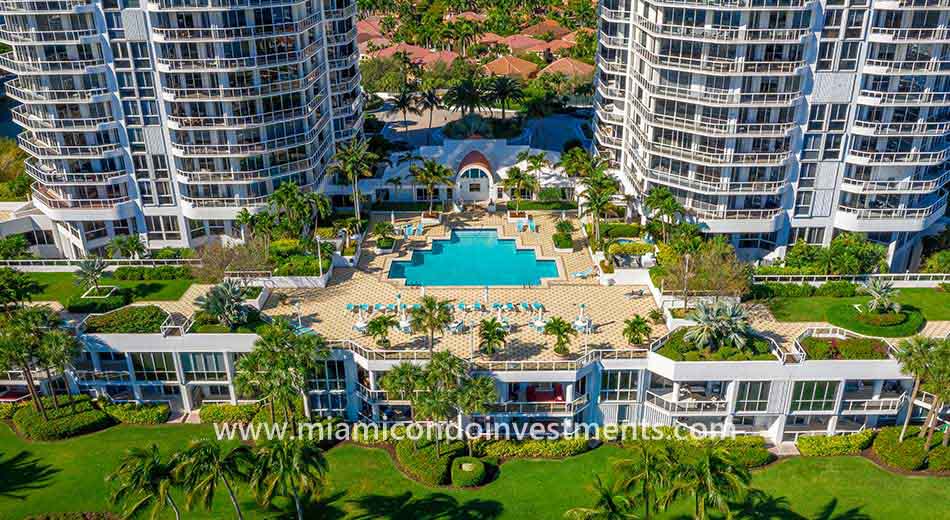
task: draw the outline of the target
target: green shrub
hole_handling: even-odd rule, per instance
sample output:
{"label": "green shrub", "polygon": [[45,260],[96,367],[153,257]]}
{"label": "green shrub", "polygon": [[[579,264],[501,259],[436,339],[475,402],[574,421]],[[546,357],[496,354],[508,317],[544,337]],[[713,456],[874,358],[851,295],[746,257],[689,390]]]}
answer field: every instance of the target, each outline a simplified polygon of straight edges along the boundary
{"label": "green shrub", "polygon": [[623,224],[620,223],[616,224],[603,224],[601,230],[602,237],[613,238],[635,238],[640,236],[642,230],[640,224]]}
{"label": "green shrub", "polygon": [[23,520],[119,520],[121,517],[112,513],[96,512],[64,512],[60,513],[48,513],[24,517]]}
{"label": "green shrub", "polygon": [[915,436],[920,429],[916,427],[908,428],[904,442],[899,442],[901,427],[888,427],[880,430],[873,443],[872,448],[875,454],[887,465],[910,471],[914,471],[924,468],[928,454],[924,448],[925,440]]}
{"label": "green shrub", "polygon": [[907,322],[908,316],[905,312],[891,312],[885,313],[867,312],[857,313],[857,320],[864,324],[877,327],[891,327]]}
{"label": "green shrub", "polygon": [[295,239],[279,239],[271,242],[269,250],[270,256],[273,258],[287,258],[299,255],[303,255],[305,252],[299,240]]}
{"label": "green shrub", "polygon": [[129,291],[125,289],[118,289],[111,295],[104,298],[82,298],[81,295],[75,295],[71,297],[66,301],[65,306],[66,310],[72,313],[86,314],[95,313],[103,313],[115,310],[128,305],[131,301],[131,295]]}
{"label": "green shrub", "polygon": [[538,192],[538,200],[545,202],[552,202],[559,201],[563,200],[561,188],[553,187],[549,187],[543,188]]}
{"label": "green shrub", "polygon": [[[727,438],[719,440],[735,458],[738,463],[748,468],[760,467],[770,463],[776,458],[766,447],[765,439],[759,436],[739,436],[741,437]],[[717,442],[711,439],[699,442]]]}
{"label": "green shrub", "polygon": [[[484,463],[477,458],[471,457],[458,457],[452,461],[451,474],[451,481],[453,486],[460,487],[472,487],[477,486],[483,483],[486,475],[486,467]],[[471,465],[471,469],[467,470],[463,469],[463,464]]]}
{"label": "green shrub", "polygon": [[559,232],[552,235],[552,239],[556,248],[563,249],[573,249],[573,242],[572,237],[570,233],[563,233]]}
{"label": "green shrub", "polygon": [[860,314],[870,314],[859,312],[852,304],[838,304],[830,307],[827,311],[828,321],[832,324],[864,335],[884,337],[904,337],[913,335],[924,326],[925,320],[920,311],[910,305],[904,306],[901,312],[906,314],[906,318],[900,322],[892,325],[875,325],[864,321]]}
{"label": "green shrub", "polygon": [[750,299],[765,299],[779,297],[809,297],[815,295],[815,288],[807,284],[788,284],[784,283],[766,282],[768,283],[755,284],[750,287]]}
{"label": "green shrub", "polygon": [[833,338],[825,338],[807,337],[800,341],[809,359],[814,360],[858,360],[887,359],[888,344],[873,338],[851,338],[844,340]]}
{"label": "green shrub", "polygon": [[432,485],[441,485],[449,482],[451,461],[455,457],[462,453],[464,449],[464,443],[459,441],[449,442],[440,442],[438,446],[441,453],[437,453],[437,446],[434,441],[424,440],[415,441],[408,439],[404,439],[397,442],[395,450],[397,459],[401,465],[410,476],[425,484]]}
{"label": "green shrub", "polygon": [[825,283],[817,288],[814,293],[816,296],[835,297],[854,297],[857,293],[858,286],[850,281],[842,280],[837,281],[830,281]]}
{"label": "green shrub", "polygon": [[149,425],[162,424],[168,421],[170,413],[170,406],[166,403],[110,403],[102,405],[102,409],[114,419],[122,423],[129,424]]}
{"label": "green shrub", "polygon": [[86,333],[124,333],[128,334],[137,333],[141,334],[154,333],[159,333],[162,324],[167,318],[167,313],[159,307],[152,305],[147,306],[136,306],[123,308],[110,313],[91,317],[86,322]]}
{"label": "green shrub", "polygon": [[261,407],[257,404],[206,404],[200,407],[200,419],[203,424],[216,423],[250,423],[257,414]]}
{"label": "green shrub", "polygon": [[745,349],[741,350],[725,346],[713,351],[706,349],[700,349],[686,340],[685,335],[689,327],[681,327],[669,335],[667,340],[657,353],[674,361],[747,361],[751,360],[776,361],[776,357],[771,352],[771,345],[765,338],[754,336],[748,341]]}
{"label": "green shrub", "polygon": [[858,433],[847,435],[823,436],[805,436],[797,438],[797,446],[802,456],[833,456],[856,455],[871,445],[875,434],[874,430],[864,430]]}
{"label": "green shrub", "polygon": [[[320,276],[320,264],[316,256],[300,255],[295,255],[289,257],[275,269],[274,274],[278,276]],[[323,273],[328,272],[331,264],[331,259],[325,256],[323,259]]]}
{"label": "green shrub", "polygon": [[63,439],[100,430],[113,425],[114,421],[108,414],[94,407],[88,396],[79,396],[74,398],[72,407],[62,398],[59,408],[55,408],[51,398],[46,397],[42,398],[49,420],[44,420],[43,416],[35,410],[33,406],[20,407],[13,416],[13,421],[18,432],[23,436],[36,441],[47,441]]}
{"label": "green shrub", "polygon": [[193,251],[189,249],[181,248],[165,247],[153,253],[153,258],[163,260],[186,258],[191,258],[193,255]]}
{"label": "green shrub", "polygon": [[31,403],[25,399],[25,401],[0,403],[0,419],[11,419],[15,413],[20,407],[25,406]]}
{"label": "green shrub", "polygon": [[590,446],[587,440],[583,438],[557,438],[555,439],[531,439],[521,440],[499,439],[477,439],[471,442],[473,453],[483,456],[505,458],[563,458],[578,455],[589,450]]}
{"label": "green shrub", "polygon": [[188,279],[193,278],[190,268],[186,266],[165,265],[156,267],[130,266],[125,266],[117,268],[113,274],[113,277],[120,280],[165,280]]}
{"label": "green shrub", "polygon": [[939,446],[931,449],[930,453],[928,455],[928,468],[933,471],[950,471],[950,447]]}

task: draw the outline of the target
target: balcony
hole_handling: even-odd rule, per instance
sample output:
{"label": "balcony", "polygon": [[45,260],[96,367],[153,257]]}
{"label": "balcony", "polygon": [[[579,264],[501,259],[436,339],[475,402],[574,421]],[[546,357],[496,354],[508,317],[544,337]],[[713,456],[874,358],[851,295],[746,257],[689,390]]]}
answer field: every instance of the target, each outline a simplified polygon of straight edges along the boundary
{"label": "balcony", "polygon": [[889,136],[893,135],[914,136],[920,136],[943,135],[950,132],[950,123],[946,122],[926,122],[886,123],[869,121],[855,120],[852,128],[855,134],[874,136]]}
{"label": "balcony", "polygon": [[704,118],[701,113],[688,117],[671,114],[663,114],[647,108],[638,101],[634,101],[633,105],[640,113],[643,119],[652,124],[662,126],[676,130],[688,130],[700,134],[713,136],[752,137],[783,137],[792,129],[798,126],[794,121],[782,123],[763,123],[739,122],[735,120]]}
{"label": "balcony", "polygon": [[600,10],[600,16],[607,21],[618,23],[626,23],[630,21],[633,15],[630,11],[610,9],[603,7]]}
{"label": "balcony", "polygon": [[26,106],[22,105],[12,108],[12,120],[21,126],[29,130],[38,131],[60,130],[63,131],[73,130],[80,131],[94,131],[101,130],[117,121],[111,116],[88,118],[81,117],[73,118],[38,117],[34,114],[29,113]]}
{"label": "balcony", "polygon": [[869,41],[885,43],[942,42],[950,41],[950,31],[946,28],[903,28],[871,27],[869,30]]}
{"label": "balcony", "polygon": [[950,169],[946,169],[941,175],[928,178],[924,177],[914,177],[905,179],[885,180],[871,180],[851,178],[845,175],[842,181],[842,190],[854,193],[868,194],[879,193],[932,193],[945,185],[950,179]]}
{"label": "balcony", "polygon": [[926,151],[888,152],[868,151],[852,149],[847,151],[846,157],[846,161],[855,164],[880,166],[925,165],[939,165],[946,161],[950,152],[950,147],[945,149],[936,151]]}
{"label": "balcony", "polygon": [[337,9],[331,9],[325,10],[326,19],[331,20],[342,20],[354,17],[357,11],[357,6],[355,1],[349,5],[343,8]]}
{"label": "balcony", "polygon": [[658,0],[653,3],[659,6],[669,6],[673,7],[692,6],[702,8],[763,9],[773,10],[778,9],[804,9],[810,6],[814,0]]}
{"label": "balcony", "polygon": [[168,127],[172,129],[197,129],[206,128],[215,129],[234,128],[239,129],[265,125],[273,123],[292,120],[307,117],[319,110],[319,106],[325,98],[315,98],[306,106],[283,110],[277,110],[263,113],[238,116],[200,116],[168,115]]}
{"label": "balcony", "polygon": [[15,14],[63,14],[74,13],[91,10],[94,3],[90,0],[53,0],[45,1],[23,0],[0,0],[0,15]]}
{"label": "balcony", "polygon": [[944,195],[926,207],[912,208],[862,208],[847,206],[841,203],[837,206],[835,218],[835,226],[845,230],[859,232],[886,232],[921,231],[928,228],[942,217],[946,210],[948,197]]}
{"label": "balcony", "polygon": [[766,194],[778,194],[789,185],[787,180],[771,181],[732,181],[726,177],[703,177],[696,175],[686,176],[667,171],[656,169],[649,169],[641,167],[639,170],[649,181],[677,188],[686,189],[697,193],[721,195]]}
{"label": "balcony", "polygon": [[686,160],[698,164],[721,166],[738,165],[782,166],[789,157],[789,151],[775,152],[735,152],[730,149],[722,150],[708,149],[697,149],[687,148],[661,141],[652,143],[645,140],[641,134],[640,139],[641,148],[649,152]]}
{"label": "balcony", "polygon": [[535,415],[572,415],[584,409],[588,403],[587,395],[583,395],[571,402],[557,401],[514,401],[495,403],[488,406],[489,414]]}
{"label": "balcony", "polygon": [[618,137],[608,134],[605,130],[598,128],[595,132],[596,140],[603,145],[608,146],[619,149],[623,148],[622,147],[622,139]]}
{"label": "balcony", "polygon": [[929,74],[935,74],[950,71],[950,61],[936,60],[909,60],[887,59],[874,59],[870,58],[866,60],[863,72],[869,74],[902,74],[906,73]]}
{"label": "balcony", "polygon": [[843,395],[840,413],[848,415],[891,414],[897,414],[901,409],[905,398],[904,394],[883,394],[875,397],[869,392],[847,392]]}
{"label": "balcony", "polygon": [[181,72],[186,71],[209,71],[253,69],[298,63],[308,60],[317,54],[322,47],[321,42],[315,42],[300,50],[293,50],[249,57],[226,58],[222,57],[198,58],[194,59],[188,58],[181,59],[160,57],[156,59],[158,70]]}
{"label": "balcony", "polygon": [[27,104],[39,102],[44,103],[87,103],[98,102],[106,100],[110,94],[108,88],[98,88],[58,90],[53,90],[42,88],[33,88],[25,87],[20,79],[13,79],[5,84],[4,89],[8,96],[22,103]]}
{"label": "balcony", "polygon": [[156,41],[165,42],[177,42],[192,43],[203,40],[208,41],[221,40],[225,41],[287,36],[305,32],[318,25],[322,18],[320,13],[315,13],[302,20],[286,23],[241,27],[221,28],[217,27],[197,28],[167,28],[153,27],[152,31]]}
{"label": "balcony", "polygon": [[806,65],[803,60],[788,61],[770,60],[757,61],[746,60],[742,57],[728,58],[709,56],[701,56],[697,57],[687,56],[656,54],[639,44],[635,44],[634,49],[645,60],[656,66],[675,68],[706,73],[764,74],[777,75],[782,74],[786,75],[797,73],[798,69]]}
{"label": "balcony", "polygon": [[306,3],[306,0],[148,0],[149,9],[163,11],[186,11],[217,10],[230,10],[238,8],[256,8],[288,6],[289,7]]}
{"label": "balcony", "polygon": [[634,79],[644,89],[655,95],[677,99],[683,99],[712,105],[741,106],[751,105],[760,106],[787,106],[796,103],[803,94],[799,91],[779,93],[745,93],[729,90],[699,90],[673,85],[660,85],[641,81],[638,75]]}
{"label": "balcony", "polygon": [[189,157],[220,156],[246,156],[280,150],[308,144],[317,140],[320,135],[319,126],[315,126],[308,131],[278,138],[241,143],[220,143],[216,144],[210,143],[186,143],[176,142],[173,136],[171,147],[176,155]]}
{"label": "balcony", "polygon": [[610,104],[608,108],[602,104],[599,100],[595,99],[594,104],[595,112],[604,122],[617,125],[623,125],[624,117],[622,110],[617,110],[617,106]]}
{"label": "balcony", "polygon": [[307,158],[298,160],[277,166],[248,171],[222,171],[216,172],[204,170],[193,172],[181,169],[177,170],[178,180],[186,184],[195,184],[225,182],[251,182],[269,179],[274,179],[294,174],[310,172],[320,164],[320,159],[329,146],[324,144],[319,151]]}
{"label": "balcony", "polygon": [[0,41],[9,45],[20,44],[41,43],[70,43],[77,44],[83,42],[88,39],[97,37],[99,33],[96,28],[77,30],[43,31],[38,31],[28,28],[12,27],[8,24],[0,25]]}
{"label": "balcony", "polygon": [[48,159],[93,158],[103,158],[115,156],[121,153],[122,149],[120,144],[114,143],[95,145],[67,145],[48,143],[38,139],[34,133],[24,132],[18,136],[18,142],[23,149],[32,155],[39,158]]}
{"label": "balcony", "polygon": [[693,216],[707,227],[709,232],[716,233],[766,233],[778,230],[784,221],[786,210],[782,208],[754,209],[732,209],[713,207],[698,207],[694,205],[689,210]]}
{"label": "balcony", "polygon": [[888,92],[863,89],[859,92],[858,102],[864,104],[885,106],[914,105],[950,105],[950,92]]}
{"label": "balcony", "polygon": [[136,212],[135,202],[128,196],[109,198],[83,199],[68,199],[35,184],[32,189],[31,198],[35,206],[52,219],[57,220],[81,220],[85,221],[106,220],[114,220],[133,217]]}
{"label": "balcony", "polygon": [[29,160],[24,163],[25,171],[28,175],[39,183],[45,185],[78,185],[101,184],[110,184],[121,179],[129,173],[123,170],[108,172],[60,172],[50,168],[46,168],[32,161]]}
{"label": "balcony", "polygon": [[635,23],[644,30],[656,36],[691,39],[715,42],[759,42],[763,43],[776,42],[793,43],[797,42],[810,33],[810,28],[780,28],[774,29],[760,28],[745,28],[721,26],[713,26],[709,27],[701,26],[679,25],[663,22],[658,24],[638,15],[634,19]]}
{"label": "balcony", "polygon": [[631,40],[627,36],[619,35],[607,35],[602,32],[600,34],[600,41],[604,46],[617,49],[626,50]]}
{"label": "balcony", "polygon": [[360,86],[361,76],[358,74],[346,79],[341,79],[339,78],[331,80],[331,88],[336,93],[342,93],[349,92]]}
{"label": "balcony", "polygon": [[647,397],[646,402],[672,416],[693,415],[704,416],[726,414],[728,413],[729,403],[716,397],[703,397],[695,395],[684,399],[675,399],[676,396],[671,392],[663,395],[660,395],[651,391],[647,391]]}
{"label": "balcony", "polygon": [[267,82],[257,86],[233,87],[173,87],[167,86],[162,88],[163,97],[169,101],[183,101],[187,100],[204,101],[246,100],[247,98],[264,97],[307,90],[319,84],[321,76],[325,71],[318,69],[314,69],[305,78]]}
{"label": "balcony", "polygon": [[357,34],[356,26],[347,31],[340,33],[327,33],[326,40],[328,45],[341,45],[355,41]]}
{"label": "balcony", "polygon": [[14,74],[23,75],[66,74],[73,74],[78,75],[95,73],[94,67],[105,67],[104,59],[98,58],[81,60],[65,57],[60,60],[44,61],[32,59],[28,60],[22,60],[14,56],[14,51],[0,55],[0,68]]}
{"label": "balcony", "polygon": [[329,62],[329,70],[344,70],[359,63],[359,52],[355,51],[345,57],[330,59]]}
{"label": "balcony", "polygon": [[617,86],[598,82],[597,89],[597,93],[602,97],[618,101],[623,102],[625,98],[623,89]]}

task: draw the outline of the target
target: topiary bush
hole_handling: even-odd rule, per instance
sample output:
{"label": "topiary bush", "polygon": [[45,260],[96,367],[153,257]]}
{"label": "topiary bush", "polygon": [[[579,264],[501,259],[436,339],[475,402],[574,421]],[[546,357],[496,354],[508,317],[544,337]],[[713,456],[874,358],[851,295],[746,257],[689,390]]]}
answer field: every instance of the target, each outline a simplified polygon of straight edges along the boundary
{"label": "topiary bush", "polygon": [[109,416],[118,421],[125,424],[152,425],[161,424],[166,423],[170,415],[170,406],[166,403],[104,403],[102,408]]}
{"label": "topiary bush", "polygon": [[258,413],[260,406],[256,404],[205,404],[200,409],[200,419],[203,424],[214,423],[250,423]]}
{"label": "topiary bush", "polygon": [[112,295],[102,298],[84,298],[79,295],[75,295],[71,297],[66,301],[64,306],[68,312],[84,314],[105,313],[128,305],[132,299],[130,291],[123,289],[117,289]]}
{"label": "topiary bush", "polygon": [[484,482],[486,474],[486,467],[484,463],[477,458],[464,456],[466,457],[458,457],[453,460],[451,470],[451,481],[453,486],[460,487],[472,487],[480,485]]}
{"label": "topiary bush", "polygon": [[555,439],[529,439],[523,440],[497,439],[477,439],[472,442],[472,452],[480,456],[507,458],[564,458],[584,453],[591,448],[586,438],[557,438]]}
{"label": "topiary bush", "polygon": [[823,436],[807,436],[799,437],[796,444],[802,456],[833,456],[856,455],[871,445],[875,435],[875,430],[864,430],[858,433],[847,435]]}
{"label": "topiary bush", "polygon": [[410,439],[404,439],[397,442],[395,449],[397,460],[403,468],[410,476],[423,483],[430,485],[441,485],[449,482],[451,461],[464,451],[464,443],[457,441],[439,443],[439,453],[435,442],[428,440],[414,441]]}
{"label": "topiary bush", "polygon": [[168,316],[164,310],[154,305],[136,306],[123,308],[110,313],[91,317],[86,320],[86,333],[114,333],[137,334],[159,333],[162,325]]}
{"label": "topiary bush", "polygon": [[927,455],[924,445],[925,440],[916,436],[920,428],[914,427],[908,428],[904,442],[899,442],[901,427],[887,427],[880,430],[871,446],[875,454],[887,465],[910,471],[916,471],[925,467]]}
{"label": "topiary bush", "polygon": [[112,426],[116,422],[109,415],[95,407],[88,396],[74,397],[74,402],[71,407],[64,398],[61,402],[59,408],[54,408],[52,398],[43,397],[42,401],[46,408],[48,421],[32,406],[21,407],[16,411],[13,417],[14,424],[19,434],[32,440],[41,441],[59,440],[100,430]]}

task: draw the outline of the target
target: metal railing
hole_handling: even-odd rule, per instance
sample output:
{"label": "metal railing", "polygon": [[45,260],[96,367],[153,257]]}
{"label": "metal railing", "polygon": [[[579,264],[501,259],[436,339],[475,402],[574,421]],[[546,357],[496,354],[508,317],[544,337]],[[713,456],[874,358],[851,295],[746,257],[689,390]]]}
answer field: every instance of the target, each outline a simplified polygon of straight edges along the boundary
{"label": "metal railing", "polygon": [[330,347],[348,350],[368,360],[383,361],[419,361],[431,359],[431,354],[429,350],[423,349],[387,350],[368,348],[361,345],[352,340],[344,339],[329,341]]}
{"label": "metal railing", "polygon": [[793,348],[797,355],[797,362],[801,363],[807,360],[807,352],[801,344],[802,340],[809,337],[822,338],[832,338],[844,340],[854,338],[860,338],[878,341],[887,346],[887,358],[893,360],[898,352],[898,348],[886,338],[864,335],[840,327],[830,326],[825,326],[821,327],[810,327],[804,330],[793,342]]}
{"label": "metal railing", "polygon": [[846,175],[842,178],[842,188],[847,191],[856,190],[861,193],[886,192],[918,192],[925,193],[934,191],[950,181],[950,169],[948,169],[940,175],[936,177],[927,179],[917,177],[895,180],[866,180],[850,178]]}
{"label": "metal railing", "polygon": [[302,20],[291,22],[274,24],[224,28],[218,27],[192,28],[152,27],[152,32],[161,39],[166,41],[179,40],[190,42],[200,39],[218,39],[227,40],[248,38],[271,37],[296,34],[307,31],[316,25],[322,20],[321,12],[316,12]]}
{"label": "metal railing", "polygon": [[837,211],[855,215],[856,219],[869,220],[898,219],[924,219],[936,213],[942,213],[947,204],[946,195],[928,206],[921,208],[860,208],[852,207],[841,204],[837,205]]}
{"label": "metal railing", "polygon": [[[151,266],[174,265],[188,265],[201,266],[201,260],[197,258],[167,259],[146,259],[101,259],[108,266]],[[0,260],[0,266],[11,267],[45,266],[54,267],[77,267],[86,260],[80,259],[25,259],[23,260]]]}
{"label": "metal railing", "polygon": [[874,277],[883,281],[895,282],[899,281],[916,282],[950,282],[950,273],[884,273],[882,274],[829,275],[793,274],[778,274],[762,275],[756,274],[752,276],[753,283],[779,282],[786,283],[821,283],[835,281],[865,282]]}
{"label": "metal railing", "polygon": [[888,413],[895,413],[899,411],[907,394],[903,394],[898,397],[860,398],[861,399],[848,399],[846,393],[842,400],[841,413],[853,413],[857,414],[877,412]]}
{"label": "metal railing", "polygon": [[516,401],[493,403],[488,406],[489,413],[516,414],[536,415],[539,414],[574,414],[584,409],[588,403],[587,395],[583,395],[570,402],[560,401],[540,401],[536,402],[526,401]]}
{"label": "metal railing", "polygon": [[716,401],[701,401],[697,400],[677,401],[670,400],[651,391],[647,391],[647,397],[646,402],[658,407],[665,411],[673,414],[686,415],[718,414],[728,412],[729,402],[724,400]]}

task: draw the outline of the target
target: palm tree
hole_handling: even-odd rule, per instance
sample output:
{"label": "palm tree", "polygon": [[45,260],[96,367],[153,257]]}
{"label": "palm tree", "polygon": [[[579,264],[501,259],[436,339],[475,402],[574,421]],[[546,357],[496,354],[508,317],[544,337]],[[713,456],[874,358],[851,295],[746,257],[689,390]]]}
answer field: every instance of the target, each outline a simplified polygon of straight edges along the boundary
{"label": "palm tree", "polygon": [[233,486],[235,482],[247,480],[247,469],[253,459],[252,452],[248,446],[242,445],[227,447],[218,442],[205,439],[192,441],[186,449],[177,456],[176,474],[186,492],[186,507],[190,510],[195,501],[199,501],[205,509],[210,511],[218,485],[223,484],[227,492],[238,520],[244,520]]}
{"label": "palm tree", "polygon": [[677,215],[684,213],[684,209],[669,189],[663,186],[656,186],[651,189],[643,200],[644,207],[658,217],[662,224],[663,236],[663,242],[669,241],[669,225],[673,223]]}
{"label": "palm tree", "polygon": [[612,198],[616,189],[588,189],[584,192],[585,202],[583,211],[581,212],[582,216],[590,215],[593,222],[594,238],[595,244],[601,244],[600,221],[600,216],[612,205]]}
{"label": "palm tree", "polygon": [[[51,371],[55,370],[61,374],[65,374],[72,364],[73,360],[79,356],[82,351],[82,347],[76,337],[61,329],[54,329],[42,334],[40,341],[40,358],[47,377],[47,381],[53,381]],[[65,385],[67,395],[71,405],[73,402],[73,396],[68,380]],[[51,384],[49,388],[53,400],[54,406],[58,407],[56,392]]]}
{"label": "palm tree", "polygon": [[416,391],[420,389],[423,383],[424,375],[421,367],[409,362],[403,362],[396,365],[384,374],[381,379],[379,385],[386,393],[388,399],[401,400],[411,400],[415,398]]}
{"label": "palm tree", "polygon": [[595,475],[594,494],[598,498],[593,508],[574,508],[567,511],[564,516],[569,519],[584,520],[630,520],[640,518],[636,513],[638,508],[631,497],[623,489],[623,483],[619,481],[604,483],[599,475]]}
{"label": "palm tree", "polygon": [[505,76],[493,76],[488,83],[488,90],[487,95],[491,100],[500,104],[502,113],[501,116],[505,120],[506,111],[511,101],[519,101],[524,98],[524,93],[519,82],[511,77]]}
{"label": "palm tree", "polygon": [[148,448],[131,448],[121,460],[117,469],[106,478],[111,482],[117,483],[117,487],[111,495],[109,500],[114,504],[125,504],[123,518],[130,518],[147,508],[151,507],[150,518],[154,519],[168,507],[172,508],[176,520],[181,520],[181,513],[170,491],[180,483],[175,479],[176,464],[172,461],[167,461],[162,458],[157,447],[153,444]]}
{"label": "palm tree", "polygon": [[435,89],[428,89],[419,93],[416,99],[416,108],[420,113],[428,111],[429,115],[426,138],[426,144],[430,143],[431,132],[434,110],[442,108],[442,101]]}
{"label": "palm tree", "polygon": [[[498,394],[494,379],[486,376],[480,376],[465,380],[457,393],[457,403],[460,413],[465,415],[482,414],[486,414],[489,410],[490,405],[498,401]],[[471,439],[467,441],[470,456],[472,452]]]}
{"label": "palm tree", "polygon": [[505,345],[507,333],[503,324],[493,317],[491,318],[482,320],[479,325],[479,348],[486,354],[490,356]]}
{"label": "palm tree", "polygon": [[425,159],[421,167],[414,166],[410,168],[415,183],[425,186],[428,194],[429,202],[429,214],[433,211],[435,188],[441,185],[447,185],[451,183],[454,175],[451,169],[435,160],[429,159]]}
{"label": "palm tree", "polygon": [[97,296],[100,290],[100,282],[105,272],[107,265],[103,259],[97,257],[80,261],[78,272],[76,270],[74,283],[87,289],[93,288]]}
{"label": "palm tree", "polygon": [[222,325],[232,329],[247,322],[248,316],[248,308],[243,303],[246,291],[240,284],[232,279],[227,279],[212,288],[207,293],[197,297],[194,302],[201,310],[211,316],[215,316]]}
{"label": "palm tree", "polygon": [[257,492],[259,503],[269,506],[275,496],[290,497],[294,503],[298,520],[304,520],[303,498],[320,494],[326,483],[326,474],[329,468],[328,463],[321,449],[303,440],[282,440],[265,443],[255,450],[255,458],[249,479]]}
{"label": "palm tree", "polygon": [[111,257],[117,256],[129,258],[140,258],[146,254],[147,250],[140,236],[136,234],[134,235],[120,235],[113,238],[106,247],[107,254]]}
{"label": "palm tree", "polygon": [[527,162],[527,171],[535,177],[540,179],[539,175],[542,169],[550,165],[545,153],[541,152],[536,154],[532,154],[527,151],[520,152],[517,156],[518,162]]}
{"label": "palm tree", "polygon": [[451,307],[451,300],[438,300],[431,296],[427,296],[422,299],[420,306],[411,310],[410,317],[410,323],[413,329],[417,331],[421,331],[427,333],[427,345],[430,352],[432,352],[434,345],[434,337],[435,333],[442,330],[452,322]]}
{"label": "palm tree", "polygon": [[592,155],[581,147],[574,147],[562,154],[557,164],[557,166],[563,169],[569,177],[586,177],[592,169],[592,165],[595,159]]}
{"label": "palm tree", "polygon": [[386,239],[392,238],[395,233],[395,229],[391,222],[383,221],[379,221],[374,224],[373,230],[373,234],[377,241],[386,241]]}
{"label": "palm tree", "polygon": [[390,314],[381,314],[371,319],[367,324],[367,333],[374,338],[377,345],[384,348],[388,347],[390,344],[388,337],[390,329],[398,325],[398,321],[396,317]]}
{"label": "palm tree", "polygon": [[697,323],[688,329],[684,336],[685,340],[699,347],[706,347],[713,351],[723,346],[729,345],[741,350],[746,346],[751,335],[752,331],[748,316],[743,308],[737,303],[717,302],[711,305],[701,301],[688,317]]}
{"label": "palm tree", "polygon": [[532,176],[517,166],[512,166],[506,172],[506,177],[502,182],[503,187],[509,190],[515,198],[515,209],[520,211],[520,203],[522,199],[522,194],[526,191],[530,193],[538,190],[539,184],[537,178]]}
{"label": "palm tree", "polygon": [[474,78],[464,78],[453,86],[447,91],[443,100],[446,105],[461,112],[463,116],[470,113],[473,113],[485,105],[484,95],[479,81]]}
{"label": "palm tree", "polygon": [[424,373],[427,388],[447,391],[457,389],[458,385],[468,376],[468,367],[464,360],[447,351],[443,351],[432,355]]}
{"label": "palm tree", "polygon": [[[940,420],[938,415],[950,399],[950,339],[945,339],[939,343],[932,355],[933,361],[928,374],[928,385],[935,396],[930,412],[922,430],[926,429],[926,440],[924,444],[926,451],[932,449],[932,441],[934,433]],[[950,435],[947,431],[950,427],[946,425],[942,442],[945,447],[950,443]]]}
{"label": "palm tree", "polygon": [[614,469],[621,475],[620,481],[627,492],[634,494],[644,507],[644,520],[649,520],[652,516],[651,509],[654,511],[658,509],[660,498],[659,494],[661,490],[668,486],[673,476],[672,471],[677,457],[670,445],[655,444],[647,441],[640,441],[633,444],[636,454],[634,458],[617,461],[614,465]]}
{"label": "palm tree", "polygon": [[403,178],[400,176],[394,176],[386,179],[385,183],[393,186],[393,200],[397,199],[400,191],[403,184]]}
{"label": "palm tree", "polygon": [[708,516],[707,509],[712,508],[728,515],[730,511],[730,501],[734,501],[744,496],[749,487],[751,476],[747,468],[736,461],[723,444],[717,442],[696,447],[694,455],[676,465],[673,471],[670,485],[660,504],[665,508],[682,496],[690,495],[694,497],[694,519],[705,520]]}
{"label": "palm tree", "polygon": [[44,362],[43,355],[42,340],[46,332],[57,327],[59,319],[55,312],[47,306],[39,307],[22,307],[13,312],[0,327],[0,371],[17,370],[22,372],[27,388],[35,409],[48,422],[46,409],[37,389],[33,375],[34,370]]}
{"label": "palm tree", "polygon": [[337,151],[330,169],[331,174],[338,175],[348,180],[352,185],[352,196],[354,204],[354,215],[358,220],[360,217],[360,193],[358,183],[360,178],[372,176],[375,165],[379,162],[379,156],[370,151],[368,143],[365,139],[354,139],[340,146]]}
{"label": "palm tree", "polygon": [[[458,410],[455,405],[453,391],[444,389],[434,388],[426,388],[425,392],[417,393],[412,401],[413,420],[427,420],[437,423],[445,423],[458,414]],[[437,457],[441,457],[441,439],[442,435],[437,432],[434,436]]]}
{"label": "palm tree", "polygon": [[313,223],[313,234],[318,233],[320,218],[327,218],[332,212],[332,204],[330,198],[322,192],[309,192],[304,195],[304,202],[309,206],[311,216]]}
{"label": "palm tree", "polygon": [[[936,347],[936,342],[932,339],[925,336],[915,336],[904,340],[899,344],[894,356],[901,365],[903,372],[914,375],[914,383],[909,403],[915,403],[919,391],[921,382],[926,376],[931,368],[933,351]],[[913,413],[912,406],[907,409],[898,442],[903,442]]]}
{"label": "palm tree", "polygon": [[246,234],[249,233],[253,236],[255,219],[255,215],[251,214],[246,208],[242,208],[236,216],[235,223],[241,228],[242,240],[247,240]]}
{"label": "palm tree", "polygon": [[882,313],[880,314],[891,312],[897,313],[901,311],[901,306],[895,299],[899,291],[895,289],[892,283],[884,281],[878,278],[871,278],[864,286],[860,287],[860,291],[871,296],[871,299],[865,305],[868,311],[873,312]]}
{"label": "palm tree", "polygon": [[550,319],[545,325],[543,331],[544,335],[554,336],[555,341],[554,352],[560,355],[567,355],[569,352],[569,348],[571,337],[577,335],[577,330],[573,328],[571,324],[557,316]]}
{"label": "palm tree", "polygon": [[647,321],[641,316],[637,315],[632,318],[624,321],[623,336],[629,343],[635,345],[640,344],[650,337],[652,329]]}
{"label": "palm tree", "polygon": [[408,127],[408,113],[419,114],[417,107],[416,96],[415,92],[405,85],[397,95],[390,100],[391,105],[387,111],[388,114],[402,113],[403,123]]}

